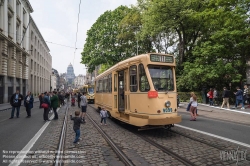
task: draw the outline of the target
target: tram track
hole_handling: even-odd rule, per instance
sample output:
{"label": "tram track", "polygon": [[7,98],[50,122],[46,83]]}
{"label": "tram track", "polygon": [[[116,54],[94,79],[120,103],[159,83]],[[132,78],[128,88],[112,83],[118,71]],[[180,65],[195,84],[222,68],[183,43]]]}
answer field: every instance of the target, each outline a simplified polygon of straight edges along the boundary
{"label": "tram track", "polygon": [[145,141],[149,143],[162,151],[167,154],[173,157],[182,163],[186,165],[184,166],[194,166],[194,163],[191,162],[187,159],[183,157],[172,151],[168,148],[167,148],[152,140],[148,138],[143,136],[136,133],[133,133]]}
{"label": "tram track", "polygon": [[[112,140],[103,130],[93,119],[90,115],[86,114],[88,118],[95,127],[107,142],[111,147],[113,150],[121,160],[126,166],[135,166],[129,159],[122,151]],[[92,108],[94,108],[93,106]]]}
{"label": "tram track", "polygon": [[[131,132],[138,137],[146,142],[160,150],[166,154],[174,158],[186,166],[194,166],[194,163],[191,162],[187,159],[181,156],[176,153],[175,153],[169,149],[148,138],[141,135],[137,133],[135,133],[139,131],[132,129],[132,132],[130,127],[125,127],[126,129],[127,130]],[[92,122],[93,123],[94,123],[97,128],[101,130],[102,130],[102,132],[106,135],[105,133],[92,118],[88,115],[88,118],[90,118]],[[109,137],[108,135],[107,137],[108,139],[113,142]],[[96,109],[91,105],[89,106],[94,109]]]}
{"label": "tram track", "polygon": [[[219,158],[220,156],[220,152],[227,150],[231,150],[231,148],[235,148],[230,144],[226,145],[217,141],[214,143],[208,138],[203,138],[202,135],[195,138],[196,136],[189,135],[189,133],[182,133],[178,131],[158,129],[154,130],[138,132],[133,126],[127,125],[122,125],[122,128],[132,133],[152,146],[160,150],[166,154],[166,155],[170,156],[175,159],[181,163],[185,165],[192,166],[209,163],[206,165],[214,165],[214,163],[224,165],[233,164],[233,161],[223,161]],[[205,157],[206,154],[209,155],[209,159]],[[197,155],[196,159],[191,155]],[[192,154],[193,151],[196,154]],[[95,109],[92,105],[91,107]]]}
{"label": "tram track", "polygon": [[63,154],[65,144],[66,136],[67,129],[68,119],[67,119],[68,117],[69,103],[67,102],[65,114],[62,128],[60,136],[60,141],[58,145],[56,156],[54,162],[54,166],[62,166],[63,164],[63,158],[64,152]]}

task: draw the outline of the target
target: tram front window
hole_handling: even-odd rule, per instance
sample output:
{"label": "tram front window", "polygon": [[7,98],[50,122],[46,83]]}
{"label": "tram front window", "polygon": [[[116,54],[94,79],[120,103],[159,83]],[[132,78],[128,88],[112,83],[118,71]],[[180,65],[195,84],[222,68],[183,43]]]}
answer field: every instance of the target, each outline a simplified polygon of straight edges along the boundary
{"label": "tram front window", "polygon": [[92,87],[90,88],[88,88],[88,92],[89,94],[93,94],[94,92],[94,88]]}
{"label": "tram front window", "polygon": [[172,67],[166,66],[150,66],[152,65],[148,66],[148,67],[150,74],[155,90],[160,92],[161,91],[173,91],[174,89],[174,83],[173,72]]}

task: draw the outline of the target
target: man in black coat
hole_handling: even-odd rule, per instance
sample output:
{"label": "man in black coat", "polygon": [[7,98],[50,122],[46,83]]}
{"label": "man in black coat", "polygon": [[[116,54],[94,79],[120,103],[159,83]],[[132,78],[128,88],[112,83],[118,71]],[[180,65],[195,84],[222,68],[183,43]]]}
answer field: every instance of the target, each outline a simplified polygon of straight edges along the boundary
{"label": "man in black coat", "polygon": [[19,114],[21,103],[22,99],[23,101],[23,97],[19,92],[19,90],[16,90],[16,93],[13,94],[10,99],[10,103],[12,107],[11,117],[8,119],[13,119],[15,111],[15,109],[17,110],[16,115],[17,118],[19,118]]}
{"label": "man in black coat", "polygon": [[77,99],[78,103],[78,107],[81,108],[80,105],[81,100],[81,96],[80,92],[78,92]]}

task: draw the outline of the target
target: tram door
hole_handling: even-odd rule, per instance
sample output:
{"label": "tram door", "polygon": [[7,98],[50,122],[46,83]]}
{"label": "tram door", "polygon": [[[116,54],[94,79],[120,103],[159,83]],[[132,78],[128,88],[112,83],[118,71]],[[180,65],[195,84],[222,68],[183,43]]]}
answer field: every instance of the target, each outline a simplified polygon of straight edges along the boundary
{"label": "tram door", "polygon": [[119,86],[118,91],[118,110],[121,111],[125,111],[125,105],[124,94],[125,96],[124,87],[124,71],[119,71],[118,74],[118,88]]}

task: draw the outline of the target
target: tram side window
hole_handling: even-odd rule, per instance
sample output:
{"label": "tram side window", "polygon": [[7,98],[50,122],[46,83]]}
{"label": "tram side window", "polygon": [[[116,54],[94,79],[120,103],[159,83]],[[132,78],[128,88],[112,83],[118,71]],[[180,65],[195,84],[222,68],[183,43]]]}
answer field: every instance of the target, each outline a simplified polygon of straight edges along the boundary
{"label": "tram side window", "polygon": [[111,73],[108,77],[109,83],[109,92],[112,92],[112,77]]}
{"label": "tram side window", "polygon": [[98,93],[98,87],[99,89],[98,81],[95,81],[96,89],[96,93]]}
{"label": "tram side window", "polygon": [[117,89],[117,74],[114,74],[114,90],[116,93]]}
{"label": "tram side window", "polygon": [[99,92],[103,92],[103,81],[101,80],[99,80]]}
{"label": "tram side window", "polygon": [[137,90],[137,67],[138,66],[134,65],[130,67],[130,91],[132,92],[136,92]]}
{"label": "tram side window", "polygon": [[103,82],[103,92],[107,92],[107,77],[104,77]]}
{"label": "tram side window", "polygon": [[141,92],[147,92],[151,89],[150,88],[147,77],[145,71],[143,64],[140,64],[139,67],[139,87]]}

